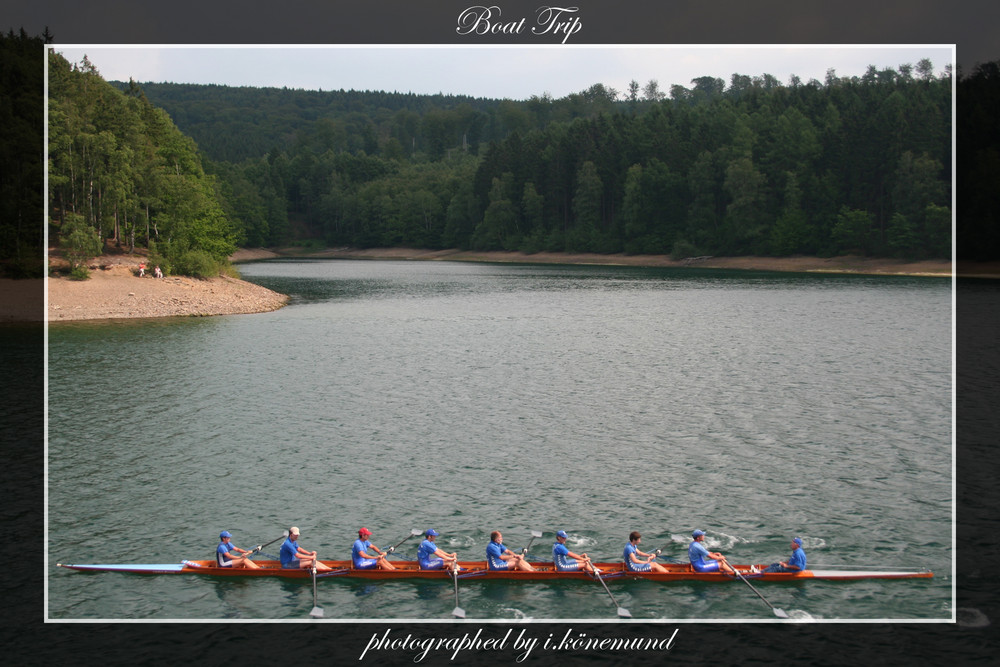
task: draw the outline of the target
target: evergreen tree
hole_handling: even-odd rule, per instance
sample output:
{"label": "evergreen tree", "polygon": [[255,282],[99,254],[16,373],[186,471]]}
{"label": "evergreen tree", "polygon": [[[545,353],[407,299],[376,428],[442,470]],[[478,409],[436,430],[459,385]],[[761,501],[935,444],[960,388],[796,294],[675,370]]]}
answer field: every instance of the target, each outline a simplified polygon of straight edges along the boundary
{"label": "evergreen tree", "polygon": [[600,221],[603,185],[593,162],[585,161],[578,170],[576,179],[577,183],[573,203],[574,224],[566,236],[566,251],[571,252],[584,252],[592,250]]}

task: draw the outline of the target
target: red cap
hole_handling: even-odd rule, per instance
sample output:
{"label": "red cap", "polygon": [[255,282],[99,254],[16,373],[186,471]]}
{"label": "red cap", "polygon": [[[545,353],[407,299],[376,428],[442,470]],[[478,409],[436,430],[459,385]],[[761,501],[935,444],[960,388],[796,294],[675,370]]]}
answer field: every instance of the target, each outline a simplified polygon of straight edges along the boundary
{"label": "red cap", "polygon": [[371,531],[366,528],[362,527],[359,531],[359,535],[363,536],[366,535],[372,535]]}

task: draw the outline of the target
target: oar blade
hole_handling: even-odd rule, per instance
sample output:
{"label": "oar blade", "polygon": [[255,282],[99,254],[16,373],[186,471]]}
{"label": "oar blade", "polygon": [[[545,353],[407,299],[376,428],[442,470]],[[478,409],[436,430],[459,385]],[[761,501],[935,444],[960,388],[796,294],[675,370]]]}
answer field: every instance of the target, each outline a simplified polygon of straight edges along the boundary
{"label": "oar blade", "polygon": [[324,618],[324,613],[323,609],[317,606],[314,606],[309,615],[313,618]]}
{"label": "oar blade", "polygon": [[622,618],[632,618],[631,613],[626,609],[618,606],[617,612],[618,616]]}
{"label": "oar blade", "polygon": [[531,533],[532,537],[537,538],[539,538],[543,536],[543,532],[536,530],[532,530]]}
{"label": "oar blade", "polygon": [[452,611],[452,615],[456,618],[465,619],[466,615],[465,610],[460,607],[456,606]]}
{"label": "oar blade", "polygon": [[787,619],[791,617],[783,610],[778,608],[772,608],[775,615],[776,616],[783,619]]}

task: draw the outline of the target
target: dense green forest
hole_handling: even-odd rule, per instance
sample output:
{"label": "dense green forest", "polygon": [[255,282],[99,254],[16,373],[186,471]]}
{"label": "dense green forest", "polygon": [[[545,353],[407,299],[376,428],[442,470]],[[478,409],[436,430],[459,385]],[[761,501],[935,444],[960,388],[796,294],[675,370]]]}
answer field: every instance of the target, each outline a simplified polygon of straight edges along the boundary
{"label": "dense green forest", "polygon": [[49,58],[49,189],[50,219],[76,271],[84,259],[102,252],[105,240],[133,251],[137,243],[149,247],[150,261],[162,265],[166,270],[197,275],[212,275],[236,248],[237,233],[222,208],[218,180],[205,173],[195,142],[178,130],[166,113],[148,102],[136,87],[123,94],[106,82],[86,59],[74,66],[54,52]]}
{"label": "dense green forest", "polygon": [[[53,73],[78,82],[64,85],[66,95],[79,94],[83,78],[93,82],[105,105],[131,107],[133,127],[100,126],[97,116],[79,127],[50,128],[53,137],[101,147],[100,132],[143,134],[142,115],[159,118],[164,129],[180,114],[163,91],[186,89],[189,125],[177,125],[197,143],[172,136],[202,169],[189,174],[215,228],[206,244],[220,254],[234,244],[267,245],[308,238],[343,244],[405,243],[432,246],[572,247],[589,237],[596,247],[718,253],[712,239],[756,250],[766,238],[773,253],[795,249],[823,253],[853,246],[871,253],[942,255],[933,222],[944,217],[949,195],[949,75],[932,75],[926,66],[867,72],[864,77],[779,84],[769,77],[694,80],[690,89],[672,85],[667,96],[649,85],[637,95],[636,85],[623,97],[600,86],[557,101],[542,96],[521,102],[338,91],[302,91],[146,84],[167,116],[153,110],[136,84],[119,84],[117,94],[96,84],[101,76],[57,60]],[[51,243],[64,242],[65,211],[81,216],[93,237],[99,229],[126,248],[133,242],[171,245],[171,212],[189,222],[177,200],[153,198],[146,185],[169,173],[166,153],[150,144],[132,156],[133,180],[124,180],[127,196],[108,195],[101,183],[61,182],[58,167],[74,164],[52,146],[50,208],[39,185],[45,170],[43,130],[44,45],[53,38],[12,32],[0,36],[0,274],[9,277],[44,276],[44,219],[51,219]],[[982,63],[956,80],[957,258],[976,260],[1000,259],[1000,128],[995,119],[1000,100],[1000,62]],[[261,125],[227,132],[215,124],[229,104],[228,116]],[[207,135],[251,147],[228,156]],[[52,103],[94,111],[101,105],[56,99]],[[289,125],[263,99],[283,100]],[[791,140],[789,152],[779,149],[782,138]],[[245,96],[238,104],[220,94]],[[97,219],[87,199],[100,205]],[[66,204],[76,195],[76,211]]]}
{"label": "dense green forest", "polygon": [[534,97],[523,102],[377,92],[236,88],[179,84],[141,84],[142,91],[197,142],[222,185],[227,211],[239,230],[241,244],[274,245],[307,238],[333,245],[644,253],[692,255],[765,255],[857,253],[912,258],[951,256],[952,83],[950,71],[937,75],[929,61],[847,78],[829,71],[825,81],[779,83],[774,77],[733,74],[729,82],[706,76],[661,93],[655,81],[631,85],[625,96],[600,84],[565,98]]}
{"label": "dense green forest", "polygon": [[[237,88],[172,84],[106,83],[89,63],[71,64],[53,53],[50,64],[50,236],[67,247],[103,238],[126,249],[146,245],[176,272],[222,260],[236,245],[267,246],[306,240],[334,245],[493,248],[675,254],[834,254],[848,252],[907,257],[947,257],[950,253],[952,75],[924,62],[847,78],[830,71],[824,81],[778,83],[773,77],[733,75],[729,81],[704,77],[660,93],[655,82],[633,84],[625,95],[599,85],[559,100],[545,96],[519,101],[375,92]],[[43,204],[30,184],[41,172],[39,162],[15,158],[18,145],[41,139],[29,108],[39,101],[37,48],[44,40],[11,33],[3,38],[5,165],[2,178],[4,272],[20,276],[41,236],[29,213]],[[959,189],[959,258],[990,259],[1000,254],[994,166],[1000,161],[993,112],[1000,93],[1000,65],[988,62],[957,81],[958,178],[971,186]]]}

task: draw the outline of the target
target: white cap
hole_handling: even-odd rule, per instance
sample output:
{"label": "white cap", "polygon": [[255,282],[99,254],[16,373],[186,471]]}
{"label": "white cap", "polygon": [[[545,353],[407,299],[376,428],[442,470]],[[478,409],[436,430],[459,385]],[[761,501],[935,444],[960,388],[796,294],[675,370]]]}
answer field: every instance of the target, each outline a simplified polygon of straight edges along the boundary
{"label": "white cap", "polygon": [[300,533],[299,528],[295,526],[292,526],[289,530],[290,535],[299,535]]}

